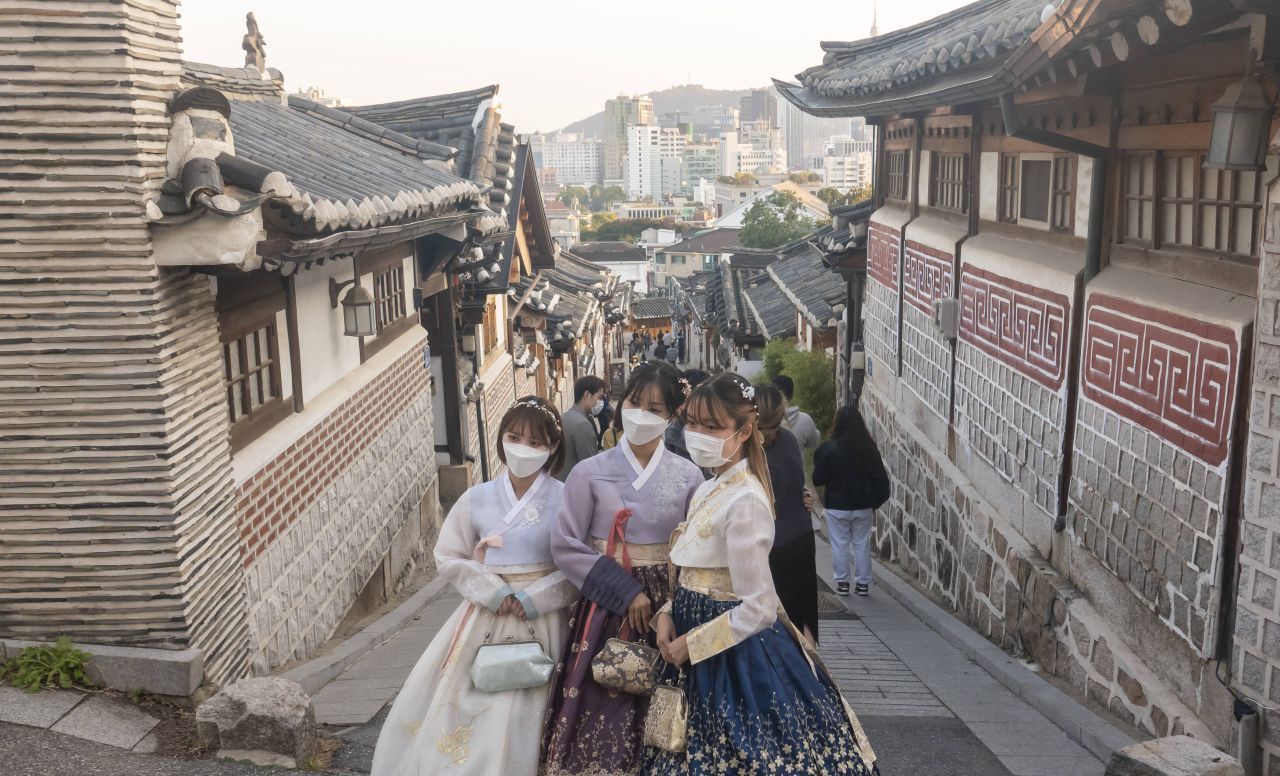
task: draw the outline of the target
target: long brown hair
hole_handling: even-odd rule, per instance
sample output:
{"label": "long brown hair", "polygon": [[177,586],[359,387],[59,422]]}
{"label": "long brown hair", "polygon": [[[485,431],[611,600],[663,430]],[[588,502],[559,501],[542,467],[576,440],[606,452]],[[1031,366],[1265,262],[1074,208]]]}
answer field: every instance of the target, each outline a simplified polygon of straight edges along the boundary
{"label": "long brown hair", "polygon": [[742,445],[750,470],[765,490],[768,502],[772,504],[774,499],[768,465],[764,447],[764,440],[759,427],[759,412],[753,397],[758,388],[753,388],[745,378],[733,373],[723,373],[699,385],[685,402],[684,413],[686,420],[691,417],[702,420],[706,420],[732,428],[736,431],[751,426],[751,433]]}
{"label": "long brown hair", "polygon": [[754,399],[758,412],[758,419],[759,429],[763,438],[763,444],[766,449],[772,446],[777,436],[784,418],[787,405],[787,401],[782,392],[775,385],[756,385]]}

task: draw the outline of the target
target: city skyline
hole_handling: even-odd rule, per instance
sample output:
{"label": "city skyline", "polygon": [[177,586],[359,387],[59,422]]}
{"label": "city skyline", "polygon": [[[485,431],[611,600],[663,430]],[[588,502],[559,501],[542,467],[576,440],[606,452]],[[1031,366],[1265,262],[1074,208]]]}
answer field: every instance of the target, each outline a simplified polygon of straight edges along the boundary
{"label": "city skyline", "polygon": [[[435,33],[443,29],[465,29],[475,25],[474,9],[463,5],[434,4],[429,7],[406,0],[381,0],[357,15],[339,0],[255,0],[244,4],[193,0],[181,6],[185,59],[225,66],[241,65],[245,13],[253,10],[266,40],[266,64],[282,71],[289,92],[315,86],[347,104],[367,104],[470,89],[493,83],[500,84],[504,111],[521,132],[552,131],[602,110],[605,101],[620,94],[638,95],[690,82],[717,89],[747,89],[763,87],[773,77],[790,78],[822,55],[815,43],[814,19],[823,19],[826,38],[853,40],[866,37],[872,22],[872,1],[862,0],[836,14],[815,2],[808,13],[776,14],[776,7],[758,1],[738,5],[736,14],[719,14],[705,25],[682,23],[656,28],[660,35],[624,34],[632,29],[626,12],[573,0],[557,5],[554,14],[540,14],[508,0],[497,0],[485,7],[486,15],[519,22],[522,35],[489,37],[505,43],[478,52],[471,36]],[[965,4],[957,0],[925,0],[909,4],[880,4],[878,22],[881,33],[913,24]],[[656,19],[686,19],[687,8],[670,0],[658,0],[645,8]],[[770,44],[752,48],[750,42],[758,39],[761,14],[769,14]],[[747,56],[701,56],[726,41],[725,54],[737,50]],[[395,74],[369,81],[365,73]],[[549,98],[548,84],[564,85]]]}

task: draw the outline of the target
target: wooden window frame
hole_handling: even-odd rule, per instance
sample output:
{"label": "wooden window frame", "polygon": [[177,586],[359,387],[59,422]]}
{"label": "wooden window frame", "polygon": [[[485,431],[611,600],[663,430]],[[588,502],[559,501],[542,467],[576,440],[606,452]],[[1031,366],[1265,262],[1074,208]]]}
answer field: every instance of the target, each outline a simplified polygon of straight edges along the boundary
{"label": "wooden window frame", "polygon": [[[226,311],[220,318],[220,338],[222,350],[224,396],[229,415],[231,448],[235,453],[293,413],[293,404],[284,400],[280,360],[280,346],[276,315],[283,307],[276,305],[273,297]],[[249,364],[248,341],[265,328],[268,353],[264,363]],[[256,376],[261,394],[270,397],[256,406],[251,406],[250,383]],[[232,390],[241,391],[240,405],[250,408],[236,417]],[[233,377],[230,359],[232,345],[236,345],[238,374]]]}
{"label": "wooden window frame", "polygon": [[[362,362],[367,360],[413,327],[416,321],[415,311],[408,305],[405,294],[411,283],[404,270],[404,259],[411,255],[402,250],[392,250],[369,256],[361,256],[359,260],[359,270],[371,276],[377,334],[363,341]],[[398,275],[399,295],[385,293],[391,275]],[[384,312],[388,309],[401,315],[387,318]]]}
{"label": "wooden window frame", "polygon": [[1078,158],[1071,154],[1055,154],[1052,160],[1050,198],[1050,232],[1074,234]]}
{"label": "wooden window frame", "polygon": [[1020,209],[1020,155],[1016,153],[1002,153],[999,158],[998,203],[998,220],[1003,223],[1018,224],[1018,213]]}
{"label": "wooden window frame", "polygon": [[904,202],[909,200],[911,192],[911,151],[904,149],[899,150],[885,150],[885,198]]}
{"label": "wooden window frame", "polygon": [[933,151],[930,155],[930,175],[929,206],[938,209],[963,215],[968,213],[970,205],[971,158],[968,152],[947,152]]}
{"label": "wooden window frame", "polygon": [[[1241,201],[1240,196],[1241,181],[1246,174],[1235,171],[1205,170],[1202,166],[1205,152],[1201,150],[1142,151],[1125,151],[1122,161],[1118,195],[1121,204],[1119,238],[1118,242],[1176,254],[1207,255],[1257,263],[1261,252],[1261,234],[1264,211],[1263,173],[1254,173],[1254,190],[1251,201]],[[1192,158],[1191,196],[1171,196],[1166,193],[1166,163],[1172,159]],[[1129,203],[1135,200],[1151,203],[1150,239],[1130,236]],[[1152,192],[1135,194],[1129,191],[1129,164],[1136,159],[1150,159],[1152,166]],[[1214,235],[1226,234],[1226,247],[1204,247],[1204,214],[1207,208],[1227,213],[1225,225],[1219,221]],[[1245,252],[1236,249],[1239,210],[1253,210],[1253,226]],[[1181,217],[1181,206],[1190,206],[1191,243],[1182,242],[1178,230]],[[1174,240],[1165,239],[1166,209],[1171,204],[1176,218]],[[1218,195],[1212,199],[1204,195],[1206,176],[1216,176]],[[1230,190],[1224,199],[1222,191],[1224,182]]]}

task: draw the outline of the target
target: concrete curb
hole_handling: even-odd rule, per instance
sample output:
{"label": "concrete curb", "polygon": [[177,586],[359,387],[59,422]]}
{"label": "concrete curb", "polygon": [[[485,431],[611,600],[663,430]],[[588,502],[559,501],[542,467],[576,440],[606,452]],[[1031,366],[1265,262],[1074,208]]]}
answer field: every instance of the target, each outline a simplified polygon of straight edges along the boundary
{"label": "concrete curb", "polygon": [[960,651],[973,660],[1010,691],[1041,713],[1105,764],[1109,762],[1114,752],[1134,743],[1133,739],[1079,702],[1050,683],[981,635],[950,612],[937,605],[905,580],[876,562],[873,574],[880,587]]}
{"label": "concrete curb", "polygon": [[283,674],[283,678],[298,682],[309,695],[315,695],[327,684],[375,648],[400,631],[426,608],[436,597],[447,589],[448,583],[438,575],[397,607],[346,640],[328,654],[302,664]]}

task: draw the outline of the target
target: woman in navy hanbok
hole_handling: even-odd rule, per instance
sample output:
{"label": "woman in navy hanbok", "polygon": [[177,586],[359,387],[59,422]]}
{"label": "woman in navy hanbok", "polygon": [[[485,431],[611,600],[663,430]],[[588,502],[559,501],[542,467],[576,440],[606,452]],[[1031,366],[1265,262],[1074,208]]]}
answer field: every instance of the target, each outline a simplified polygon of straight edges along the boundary
{"label": "woman in navy hanbok", "polygon": [[686,521],[676,530],[670,555],[679,580],[671,601],[656,617],[657,644],[670,665],[682,668],[679,681],[689,702],[687,750],[677,753],[648,748],[641,772],[658,776],[770,774],[793,776],[870,776],[875,773],[874,754],[856,718],[815,653],[783,613],[773,585],[768,559],[774,536],[774,520],[767,462],[757,422],[753,388],[740,376],[725,373],[695,390],[684,408],[686,444],[694,462],[716,473],[695,492]]}

